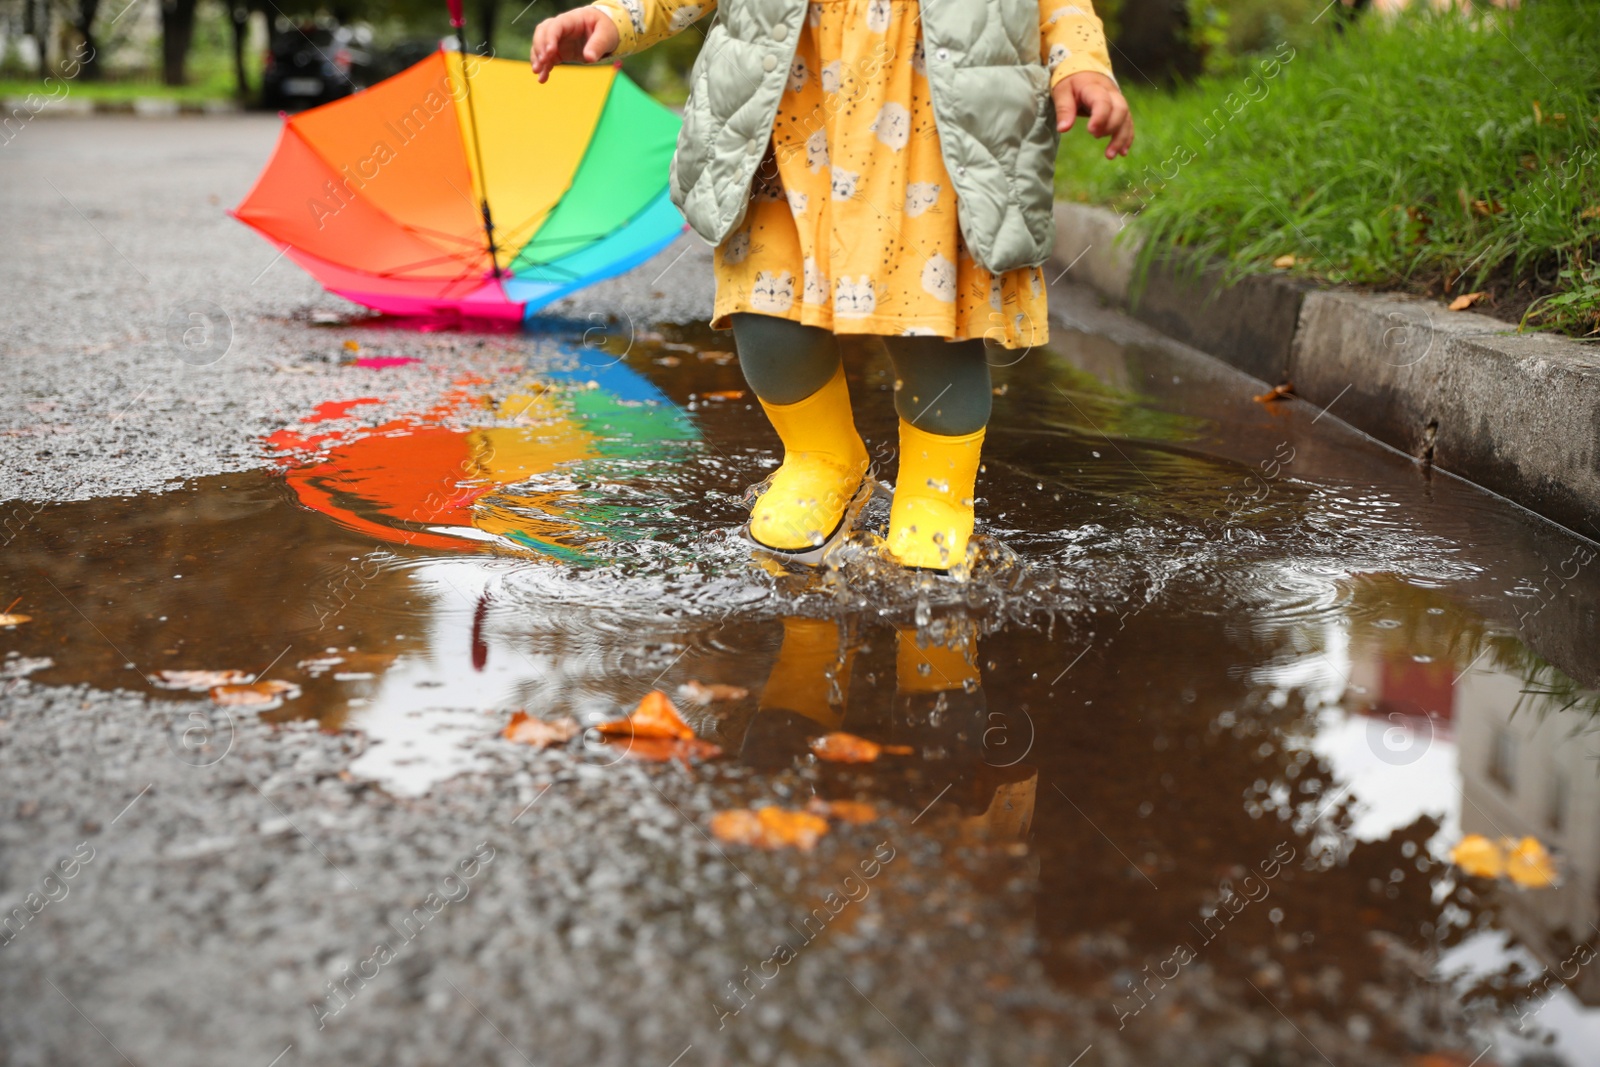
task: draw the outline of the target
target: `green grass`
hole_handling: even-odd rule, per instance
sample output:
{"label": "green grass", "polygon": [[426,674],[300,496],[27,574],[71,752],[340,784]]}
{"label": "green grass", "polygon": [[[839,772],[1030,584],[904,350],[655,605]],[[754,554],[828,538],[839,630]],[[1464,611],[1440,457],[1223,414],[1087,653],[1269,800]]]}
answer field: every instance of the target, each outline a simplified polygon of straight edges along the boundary
{"label": "green grass", "polygon": [[[12,78],[0,79],[0,98],[27,98],[31,93],[44,97],[62,98],[64,85],[66,98],[121,103],[129,103],[138,98],[157,98],[196,103],[234,99],[235,83],[230,71],[218,71],[207,75],[204,79],[192,78],[192,84],[180,87],[165,86],[155,77],[122,79],[94,82],[54,79],[47,83],[35,80]],[[259,85],[259,78],[252,84]]]}
{"label": "green grass", "polygon": [[1108,164],[1098,145],[1076,131],[1064,139],[1057,180],[1060,197],[1106,203],[1129,218],[1134,231],[1147,237],[1142,262],[1174,248],[1226,261],[1236,274],[1273,270],[1273,260],[1294,255],[1293,272],[1320,280],[1450,297],[1486,290],[1477,310],[1578,336],[1600,336],[1600,50],[1600,5],[1586,0],[1527,0],[1519,12],[1498,12],[1480,0],[1472,17],[1417,11],[1392,22],[1369,14],[1344,33],[1247,59],[1236,69],[1173,92],[1136,88],[1123,78],[1139,131],[1131,156]]}

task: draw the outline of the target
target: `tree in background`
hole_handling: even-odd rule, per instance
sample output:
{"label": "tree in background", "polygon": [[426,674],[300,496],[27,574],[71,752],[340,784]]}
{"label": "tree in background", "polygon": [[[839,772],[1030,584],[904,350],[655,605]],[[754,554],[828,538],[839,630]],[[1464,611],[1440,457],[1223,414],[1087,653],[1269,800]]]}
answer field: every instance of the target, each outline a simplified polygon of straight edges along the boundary
{"label": "tree in background", "polygon": [[198,0],[161,0],[162,54],[162,81],[169,86],[181,86],[187,84],[187,56],[193,40]]}
{"label": "tree in background", "polygon": [[79,77],[85,81],[100,81],[104,70],[99,53],[99,46],[93,34],[93,25],[101,0],[78,0],[73,17],[73,27],[81,39],[84,46],[80,69]]}

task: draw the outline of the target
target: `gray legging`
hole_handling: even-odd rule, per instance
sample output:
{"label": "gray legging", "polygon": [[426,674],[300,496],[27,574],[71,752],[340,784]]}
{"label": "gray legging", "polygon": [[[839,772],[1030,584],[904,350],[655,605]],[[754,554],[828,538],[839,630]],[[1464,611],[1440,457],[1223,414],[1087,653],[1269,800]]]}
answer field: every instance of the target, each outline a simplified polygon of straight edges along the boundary
{"label": "gray legging", "polygon": [[[964,435],[983,428],[989,419],[992,399],[989,369],[983,339],[952,342],[938,337],[882,336],[900,384],[894,395],[899,416],[926,432],[948,436]],[[771,316],[740,312],[731,316],[739,360],[746,380],[759,398],[770,404],[791,404],[809,397],[829,381],[841,363],[834,335],[830,331]]]}

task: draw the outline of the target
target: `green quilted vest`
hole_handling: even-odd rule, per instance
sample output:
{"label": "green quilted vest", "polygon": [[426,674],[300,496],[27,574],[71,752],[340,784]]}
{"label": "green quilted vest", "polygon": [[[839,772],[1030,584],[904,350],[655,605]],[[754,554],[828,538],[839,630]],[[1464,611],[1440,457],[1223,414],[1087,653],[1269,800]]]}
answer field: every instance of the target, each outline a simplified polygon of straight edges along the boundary
{"label": "green quilted vest", "polygon": [[[1041,62],[1038,0],[923,0],[921,10],[926,66],[942,155],[958,200],[959,225],[967,248],[980,264],[995,272],[1043,263],[1053,248],[1053,179],[1058,140],[1048,74]],[[807,0],[719,0],[719,12],[691,74],[691,93],[671,170],[670,195],[694,230],[708,242],[719,245],[745,218],[754,173],[764,156],[807,9]]]}

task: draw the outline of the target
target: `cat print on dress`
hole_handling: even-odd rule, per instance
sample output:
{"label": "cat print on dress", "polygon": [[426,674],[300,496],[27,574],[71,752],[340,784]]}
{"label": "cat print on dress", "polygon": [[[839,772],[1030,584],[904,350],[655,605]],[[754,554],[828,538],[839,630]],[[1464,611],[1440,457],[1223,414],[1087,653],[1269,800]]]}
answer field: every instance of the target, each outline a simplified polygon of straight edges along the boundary
{"label": "cat print on dress", "polygon": [[891,6],[889,0],[870,0],[867,12],[867,28],[871,31],[877,33],[883,33],[887,31],[890,22]]}
{"label": "cat print on dress", "polygon": [[814,257],[808,256],[804,259],[803,303],[815,305],[827,305],[830,301],[830,290],[828,280]]}
{"label": "cat print on dress", "polygon": [[831,171],[831,199],[837,201],[849,200],[855,195],[860,175],[859,172],[850,171],[838,166],[832,166]]}
{"label": "cat print on dress", "polygon": [[904,208],[906,216],[913,218],[922,216],[937,203],[941,190],[941,184],[936,182],[907,182]]}
{"label": "cat print on dress", "polygon": [[685,29],[699,19],[703,12],[703,6],[696,4],[690,4],[673,11],[669,21],[669,28],[675,34]]}
{"label": "cat print on dress", "polygon": [[795,190],[786,190],[791,212],[796,215],[804,214],[810,200],[806,193]]}
{"label": "cat print on dress", "polygon": [[724,243],[722,253],[723,264],[731,266],[741,264],[747,259],[751,249],[750,230],[746,228],[735,232]]}
{"label": "cat print on dress", "polygon": [[922,288],[940,302],[954,302],[956,294],[956,264],[941,254],[935,252],[924,265],[921,275]]}
{"label": "cat print on dress", "polygon": [[641,0],[620,0],[622,7],[627,11],[633,30],[636,34],[643,34],[645,25],[645,16]]}
{"label": "cat print on dress", "polygon": [[820,83],[823,91],[830,94],[839,92],[841,88],[841,61],[835,60],[822,67],[820,74]]}
{"label": "cat print on dress", "polygon": [[788,311],[792,306],[794,299],[793,275],[788,271],[758,271],[751,294],[751,306],[759,311],[776,312]]}
{"label": "cat print on dress", "polygon": [[927,75],[926,62],[926,55],[923,41],[919,33],[912,55],[912,66],[915,73],[924,77]]}
{"label": "cat print on dress", "polygon": [[819,129],[812,133],[808,138],[805,145],[808,169],[813,173],[819,172],[830,165],[829,153],[825,129]]}
{"label": "cat print on dress", "polygon": [[1081,16],[1086,13],[1079,7],[1075,5],[1067,5],[1053,10],[1047,20],[1048,23],[1053,24],[1063,18],[1071,16]]}
{"label": "cat print on dress", "polygon": [[1035,298],[1039,297],[1043,289],[1043,284],[1042,271],[1035,269],[1029,272],[1030,295]]}
{"label": "cat print on dress", "polygon": [[898,151],[904,148],[909,140],[911,119],[909,110],[904,106],[896,102],[889,102],[881,108],[869,129],[876,133],[878,140],[891,150]]}
{"label": "cat print on dress", "polygon": [[821,4],[816,2],[812,2],[808,4],[807,17],[807,22],[813,28],[820,26],[822,14]]}
{"label": "cat print on dress", "polygon": [[791,92],[797,93],[803,90],[809,77],[809,71],[804,57],[796,57],[791,66],[788,79],[788,87]]}
{"label": "cat print on dress", "polygon": [[1051,46],[1049,53],[1046,67],[1053,68],[1070,57],[1070,50],[1063,44],[1059,43]]}
{"label": "cat print on dress", "polygon": [[991,308],[996,311],[1002,310],[1002,290],[1001,281],[999,275],[989,274],[988,298]]}
{"label": "cat print on dress", "polygon": [[837,280],[834,293],[834,311],[836,316],[842,318],[858,318],[870,315],[875,311],[877,295],[870,276],[862,275],[854,281],[848,276],[842,276]]}

